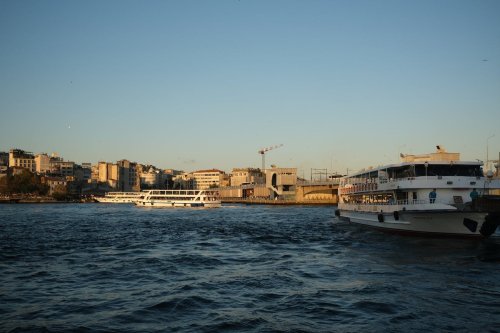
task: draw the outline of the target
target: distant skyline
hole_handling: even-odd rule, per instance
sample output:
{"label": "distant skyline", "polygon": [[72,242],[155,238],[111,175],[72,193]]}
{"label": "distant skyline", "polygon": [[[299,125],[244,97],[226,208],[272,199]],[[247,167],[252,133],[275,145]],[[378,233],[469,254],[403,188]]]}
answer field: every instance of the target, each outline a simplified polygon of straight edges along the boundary
{"label": "distant skyline", "polygon": [[468,160],[485,159],[487,147],[490,159],[498,159],[500,148],[500,1],[290,1],[219,0],[215,1],[3,1],[0,6],[0,151],[18,148],[34,152],[59,153],[63,158],[80,163],[126,159],[159,167],[189,171],[214,168],[229,171],[234,167],[261,167],[260,148],[284,144],[266,155],[266,166],[298,167],[298,175],[308,177],[311,168],[324,168],[341,173],[398,161],[399,153],[421,154],[433,152],[438,144]]}

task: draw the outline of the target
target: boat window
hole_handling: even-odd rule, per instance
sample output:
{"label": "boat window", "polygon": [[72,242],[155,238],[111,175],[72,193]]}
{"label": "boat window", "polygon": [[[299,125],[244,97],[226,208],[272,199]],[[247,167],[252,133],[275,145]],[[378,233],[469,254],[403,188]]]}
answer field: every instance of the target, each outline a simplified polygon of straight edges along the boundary
{"label": "boat window", "polygon": [[459,165],[450,163],[445,165],[437,165],[429,164],[427,168],[423,165],[416,165],[416,172],[418,176],[465,176],[472,177],[483,176],[482,168],[478,165]]}

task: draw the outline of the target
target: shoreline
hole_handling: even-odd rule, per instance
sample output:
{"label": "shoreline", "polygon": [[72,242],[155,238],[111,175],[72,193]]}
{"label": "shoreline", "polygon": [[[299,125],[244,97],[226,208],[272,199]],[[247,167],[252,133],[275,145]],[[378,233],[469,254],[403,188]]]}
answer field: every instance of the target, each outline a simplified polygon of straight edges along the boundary
{"label": "shoreline", "polygon": [[59,201],[51,197],[4,197],[0,198],[0,204],[30,204],[37,203],[35,204],[65,203],[94,203],[94,201],[88,201],[83,200],[73,201]]}
{"label": "shoreline", "polygon": [[286,200],[257,199],[221,199],[222,204],[226,204],[230,203],[252,205],[269,205],[292,206],[298,206],[302,205],[307,206],[316,206],[320,205],[327,206],[335,206],[338,204],[331,200],[310,200],[306,201]]}
{"label": "shoreline", "polygon": [[[256,199],[222,199],[221,204],[233,204],[256,205],[265,205],[288,206],[337,206],[336,202],[328,200],[314,200],[306,201],[284,200]],[[0,204],[73,204],[77,203],[88,204],[99,204],[99,202],[90,200],[70,201],[58,201],[52,198],[43,197],[39,198],[23,198],[15,197],[13,198],[0,198]]]}

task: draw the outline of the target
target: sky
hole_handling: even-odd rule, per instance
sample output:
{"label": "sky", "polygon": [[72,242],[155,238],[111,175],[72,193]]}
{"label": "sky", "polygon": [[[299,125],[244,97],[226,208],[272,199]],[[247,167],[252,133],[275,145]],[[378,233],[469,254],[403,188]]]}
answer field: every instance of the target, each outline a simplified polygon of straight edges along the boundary
{"label": "sky", "polygon": [[112,0],[60,1],[0,0],[0,151],[18,148],[33,152],[57,153],[65,159],[79,163],[126,159],[140,163],[188,171],[216,168],[229,172],[235,167],[261,167],[260,149],[282,144],[266,154],[266,166],[297,167],[299,176],[308,177],[312,168],[342,173],[367,167],[398,162],[399,153],[423,154],[433,152],[438,144],[468,160],[498,159],[500,148],[500,1],[473,0],[391,1],[284,0],[142,1]]}

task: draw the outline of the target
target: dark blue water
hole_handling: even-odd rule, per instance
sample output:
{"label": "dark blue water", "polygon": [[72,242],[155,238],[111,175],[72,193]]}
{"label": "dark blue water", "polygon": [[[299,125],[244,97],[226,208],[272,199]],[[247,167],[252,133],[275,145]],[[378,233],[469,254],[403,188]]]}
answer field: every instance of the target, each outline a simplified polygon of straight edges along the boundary
{"label": "dark blue water", "polygon": [[333,207],[224,206],[220,209],[143,209],[132,206],[96,204],[24,205],[0,205],[0,332],[327,332],[500,332],[500,238],[485,240],[425,239],[390,235],[335,221]]}

